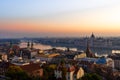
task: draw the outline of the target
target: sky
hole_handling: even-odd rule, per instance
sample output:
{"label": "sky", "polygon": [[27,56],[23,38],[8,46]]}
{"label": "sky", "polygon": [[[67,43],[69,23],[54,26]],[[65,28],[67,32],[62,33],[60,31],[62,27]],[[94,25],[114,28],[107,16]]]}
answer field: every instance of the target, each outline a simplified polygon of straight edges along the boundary
{"label": "sky", "polygon": [[31,37],[77,37],[90,36],[92,32],[97,36],[120,36],[120,0],[0,0],[0,38],[12,38]]}

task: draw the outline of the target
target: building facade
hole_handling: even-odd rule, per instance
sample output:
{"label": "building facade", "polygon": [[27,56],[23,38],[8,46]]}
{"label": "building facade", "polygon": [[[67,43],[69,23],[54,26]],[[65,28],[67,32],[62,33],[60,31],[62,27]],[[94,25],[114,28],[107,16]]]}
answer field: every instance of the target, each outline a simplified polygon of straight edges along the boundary
{"label": "building facade", "polygon": [[77,80],[84,76],[84,69],[83,71],[82,67],[76,67],[72,65],[68,65],[70,64],[64,66],[60,65],[59,65],[55,71],[54,71],[56,79],[63,79],[63,74],[64,74],[63,70],[67,70],[66,71],[65,74],[66,72],[65,76],[66,80]]}

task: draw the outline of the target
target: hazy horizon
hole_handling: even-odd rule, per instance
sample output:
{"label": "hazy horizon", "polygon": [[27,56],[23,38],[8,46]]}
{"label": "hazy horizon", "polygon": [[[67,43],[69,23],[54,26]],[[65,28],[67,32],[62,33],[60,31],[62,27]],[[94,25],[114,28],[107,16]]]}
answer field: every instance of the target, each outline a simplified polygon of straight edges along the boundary
{"label": "hazy horizon", "polygon": [[118,0],[58,0],[33,0],[0,0],[0,38],[12,38],[31,37],[77,37],[90,36],[92,32],[97,36],[101,36],[105,37],[105,36],[109,37],[120,36],[120,1]]}

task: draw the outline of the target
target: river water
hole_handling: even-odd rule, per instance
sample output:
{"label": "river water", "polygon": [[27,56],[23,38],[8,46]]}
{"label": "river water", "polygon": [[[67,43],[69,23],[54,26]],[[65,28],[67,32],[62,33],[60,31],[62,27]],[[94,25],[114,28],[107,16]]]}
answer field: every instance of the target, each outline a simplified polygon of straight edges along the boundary
{"label": "river water", "polygon": [[[66,47],[53,47],[49,45],[44,45],[39,43],[34,43],[34,48],[36,48],[36,49],[46,50],[46,49],[52,49],[52,48],[61,49],[61,50],[66,50],[67,48]],[[26,48],[27,47],[27,42],[22,42],[19,44],[20,48]],[[108,52],[106,52],[106,54],[104,53],[102,54],[102,51],[100,55],[99,53],[96,53],[98,56],[107,56],[108,55]],[[77,51],[77,48],[70,48],[70,50]],[[98,50],[96,52],[97,52]],[[100,50],[101,51],[101,50]]]}
{"label": "river water", "polygon": [[[53,47],[49,45],[45,45],[38,43],[34,43],[34,48],[43,50],[55,48],[57,49],[66,50],[68,48],[64,47]],[[27,46],[27,42],[22,42],[19,44],[20,48],[26,48]],[[77,48],[70,48],[70,50],[77,51]]]}

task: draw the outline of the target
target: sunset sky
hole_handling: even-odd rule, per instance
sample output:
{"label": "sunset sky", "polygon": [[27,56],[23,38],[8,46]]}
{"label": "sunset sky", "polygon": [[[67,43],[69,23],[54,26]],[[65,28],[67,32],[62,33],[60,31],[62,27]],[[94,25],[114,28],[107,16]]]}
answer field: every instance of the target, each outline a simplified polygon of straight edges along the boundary
{"label": "sunset sky", "polygon": [[92,31],[95,35],[100,36],[120,36],[120,0],[0,0],[0,38],[8,38],[13,37],[11,38],[28,37],[74,37],[80,37],[87,36],[91,35]]}

